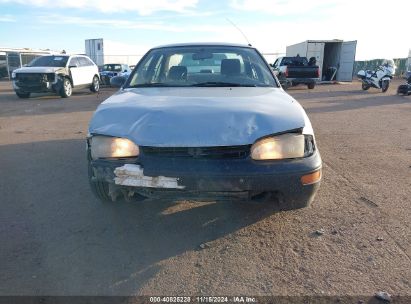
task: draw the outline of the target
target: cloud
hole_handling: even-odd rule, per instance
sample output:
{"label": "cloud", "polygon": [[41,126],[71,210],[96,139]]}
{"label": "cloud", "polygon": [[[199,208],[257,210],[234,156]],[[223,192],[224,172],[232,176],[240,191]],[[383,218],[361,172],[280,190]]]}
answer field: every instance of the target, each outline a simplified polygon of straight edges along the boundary
{"label": "cloud", "polygon": [[110,26],[111,28],[126,29],[148,30],[165,32],[182,33],[187,33],[189,32],[196,33],[200,32],[217,33],[221,31],[226,31],[231,29],[231,26],[205,25],[191,25],[189,28],[169,22],[165,22],[159,19],[136,21],[112,18],[94,18],[74,16],[69,16],[58,14],[46,14],[44,15],[40,15],[36,17],[37,21],[41,24],[64,24],[91,27],[95,27]]}
{"label": "cloud", "polygon": [[117,1],[109,0],[62,0],[58,1],[52,0],[0,0],[0,3],[14,3],[39,7],[44,8],[73,8],[95,10],[105,13],[113,13],[134,11],[143,16],[147,16],[159,11],[166,11],[180,13],[186,13],[195,8],[197,4],[198,0],[134,0],[121,0]]}
{"label": "cloud", "polygon": [[49,15],[41,15],[37,16],[38,22],[42,24],[65,24],[81,26],[92,27],[110,26],[111,27],[121,29],[130,29],[153,30],[160,31],[177,32],[181,32],[184,30],[182,28],[160,22],[143,22],[126,20],[122,19],[98,18],[89,18],[73,16],[69,16],[56,14],[51,14]]}
{"label": "cloud", "polygon": [[16,20],[13,16],[9,15],[0,15],[0,22],[16,22]]}
{"label": "cloud", "polygon": [[230,6],[235,9],[244,11],[253,12],[260,12],[274,15],[278,16],[297,15],[306,14],[313,11],[320,9],[318,8],[324,9],[332,5],[335,7],[336,5],[341,6],[344,2],[344,0],[319,0],[301,1],[295,0],[291,1],[281,0],[230,0]]}

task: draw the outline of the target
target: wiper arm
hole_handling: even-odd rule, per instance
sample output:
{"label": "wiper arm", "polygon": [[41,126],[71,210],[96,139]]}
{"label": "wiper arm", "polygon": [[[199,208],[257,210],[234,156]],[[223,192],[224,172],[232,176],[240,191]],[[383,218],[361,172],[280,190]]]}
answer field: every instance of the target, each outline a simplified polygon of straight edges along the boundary
{"label": "wiper arm", "polygon": [[245,84],[226,82],[202,82],[200,83],[193,84],[190,86],[201,87],[256,87],[256,85],[252,84]]}
{"label": "wiper arm", "polygon": [[147,87],[168,87],[173,86],[165,83],[141,83],[143,84],[138,84],[130,86],[128,86],[128,88],[132,88]]}

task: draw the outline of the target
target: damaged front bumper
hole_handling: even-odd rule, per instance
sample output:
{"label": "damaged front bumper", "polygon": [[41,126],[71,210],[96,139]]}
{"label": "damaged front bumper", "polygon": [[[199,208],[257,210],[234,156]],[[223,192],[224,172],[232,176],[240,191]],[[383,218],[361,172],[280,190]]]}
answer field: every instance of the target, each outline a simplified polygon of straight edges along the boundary
{"label": "damaged front bumper", "polygon": [[89,153],[89,164],[92,171],[92,182],[103,181],[109,183],[112,199],[122,194],[127,198],[135,193],[145,197],[185,199],[211,199],[222,200],[229,199],[258,200],[275,194],[275,196],[292,205],[302,201],[311,202],[319,186],[319,181],[311,184],[303,185],[302,177],[317,171],[321,171],[322,164],[319,152],[316,150],[312,156],[306,158],[276,161],[255,161],[249,157],[238,159],[215,159],[164,157],[141,155],[137,158],[123,159],[102,159],[92,160]]}
{"label": "damaged front bumper", "polygon": [[46,81],[30,82],[26,82],[15,80],[13,80],[13,87],[14,91],[18,92],[37,93],[44,93],[51,92],[56,93],[60,92],[63,86],[63,79],[59,77],[54,81]]}

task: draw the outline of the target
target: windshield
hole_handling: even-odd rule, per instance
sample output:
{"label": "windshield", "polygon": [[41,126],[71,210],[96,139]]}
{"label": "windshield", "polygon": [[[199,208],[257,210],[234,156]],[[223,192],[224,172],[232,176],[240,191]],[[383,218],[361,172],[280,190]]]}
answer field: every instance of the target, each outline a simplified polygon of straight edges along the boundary
{"label": "windshield", "polygon": [[393,60],[389,59],[384,59],[382,63],[383,66],[390,67],[394,67],[395,65]]}
{"label": "windshield", "polygon": [[54,56],[42,56],[35,59],[28,64],[29,67],[65,67],[67,63],[67,61],[69,57],[67,56],[56,56],[52,55]]}
{"label": "windshield", "polygon": [[103,66],[103,70],[106,71],[121,71],[121,65],[117,64],[107,64]]}
{"label": "windshield", "polygon": [[125,87],[170,86],[182,86],[186,87],[193,86],[242,86],[246,87],[265,86],[277,87],[275,80],[266,63],[255,49],[243,47],[198,46],[185,46],[183,47],[169,47],[154,49],[149,52],[138,65]]}

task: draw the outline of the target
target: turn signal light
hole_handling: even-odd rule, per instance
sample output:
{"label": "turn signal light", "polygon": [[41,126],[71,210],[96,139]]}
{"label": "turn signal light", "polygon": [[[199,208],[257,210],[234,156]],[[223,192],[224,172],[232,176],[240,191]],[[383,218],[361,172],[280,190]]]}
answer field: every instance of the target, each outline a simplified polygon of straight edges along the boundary
{"label": "turn signal light", "polygon": [[321,170],[319,170],[312,173],[305,175],[301,177],[301,181],[303,185],[308,185],[316,183],[321,180]]}

